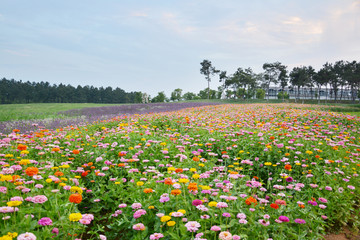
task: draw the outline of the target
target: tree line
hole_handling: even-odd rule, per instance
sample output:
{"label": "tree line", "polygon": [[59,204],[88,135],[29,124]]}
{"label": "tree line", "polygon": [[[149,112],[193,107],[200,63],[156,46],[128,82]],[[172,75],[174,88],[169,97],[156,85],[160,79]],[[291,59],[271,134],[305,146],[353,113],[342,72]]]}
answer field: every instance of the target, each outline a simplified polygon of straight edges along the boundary
{"label": "tree line", "polygon": [[302,88],[308,88],[312,92],[320,99],[320,88],[328,88],[334,96],[335,101],[343,98],[343,90],[348,90],[351,94],[351,98],[354,102],[359,95],[360,83],[360,62],[352,61],[352,62],[340,60],[334,63],[325,63],[318,72],[311,66],[306,66],[294,67],[291,71],[287,71],[287,67],[279,62],[269,63],[265,63],[262,67],[265,72],[259,73],[254,73],[251,68],[239,68],[233,73],[228,75],[226,71],[221,71],[216,69],[209,60],[203,60],[201,63],[200,73],[204,75],[208,85],[208,98],[210,98],[210,85],[211,79],[214,75],[218,75],[219,80],[222,84],[217,90],[227,98],[251,98],[255,96],[264,96],[263,91],[269,98],[269,89],[271,85],[281,88],[282,97],[286,96],[285,88],[291,91],[295,91],[299,96]]}
{"label": "tree line", "polygon": [[79,85],[77,87],[62,84],[56,85],[57,84],[52,85],[48,82],[29,82],[17,81],[13,79],[9,80],[5,78],[0,80],[0,104],[23,103],[142,103],[142,92],[125,92],[122,88],[102,87],[98,88],[93,86],[85,86],[83,87]]}

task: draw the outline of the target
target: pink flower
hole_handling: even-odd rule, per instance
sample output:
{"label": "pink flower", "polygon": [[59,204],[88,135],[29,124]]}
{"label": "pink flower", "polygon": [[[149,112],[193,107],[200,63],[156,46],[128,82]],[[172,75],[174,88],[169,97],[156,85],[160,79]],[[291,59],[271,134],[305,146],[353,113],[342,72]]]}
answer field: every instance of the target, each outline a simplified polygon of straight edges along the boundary
{"label": "pink flower", "polygon": [[203,204],[203,202],[201,200],[197,199],[196,199],[192,201],[192,205],[194,206],[198,206]]}
{"label": "pink flower", "polygon": [[150,234],[150,239],[153,240],[162,238],[165,236],[161,233],[155,233],[151,235]]}
{"label": "pink flower", "polygon": [[134,209],[140,209],[142,207],[141,203],[134,203],[130,206]]}
{"label": "pink flower", "polygon": [[233,235],[233,238],[231,239],[236,240],[240,240],[242,238],[238,235]]}
{"label": "pink flower", "polygon": [[264,226],[266,226],[270,225],[270,222],[263,219],[259,219],[258,222]]}
{"label": "pink flower", "polygon": [[39,195],[35,196],[31,198],[31,202],[35,203],[39,203],[42,204],[48,200],[46,196],[44,195]]}
{"label": "pink flower", "polygon": [[220,208],[224,208],[228,207],[228,204],[224,202],[218,202],[216,205],[216,207],[222,209]]}
{"label": "pink flower", "polygon": [[144,224],[140,223],[136,223],[138,224],[133,225],[133,229],[139,231],[141,230],[142,231],[146,230],[145,229],[145,228]]}
{"label": "pink flower", "polygon": [[221,228],[219,226],[213,225],[215,226],[212,226],[210,230],[213,231],[221,231]]}
{"label": "pink flower", "polygon": [[106,236],[104,235],[99,235],[100,239],[101,240],[107,240]]}
{"label": "pink flower", "polygon": [[37,239],[35,235],[33,233],[25,232],[27,233],[20,234],[17,238],[17,240],[35,240]]}
{"label": "pink flower", "polygon": [[199,223],[196,221],[190,221],[186,223],[185,226],[187,229],[187,231],[194,232],[196,232],[199,228],[200,227],[201,227],[200,223]]}
{"label": "pink flower", "polygon": [[121,203],[118,207],[120,208],[124,208],[128,206],[124,203],[122,205]]}
{"label": "pink flower", "polygon": [[40,225],[45,226],[52,225],[52,221],[51,219],[47,217],[44,217],[42,218],[38,221],[39,226]]}
{"label": "pink flower", "polygon": [[222,240],[232,240],[232,234],[226,231],[222,232],[219,234],[219,239]]}

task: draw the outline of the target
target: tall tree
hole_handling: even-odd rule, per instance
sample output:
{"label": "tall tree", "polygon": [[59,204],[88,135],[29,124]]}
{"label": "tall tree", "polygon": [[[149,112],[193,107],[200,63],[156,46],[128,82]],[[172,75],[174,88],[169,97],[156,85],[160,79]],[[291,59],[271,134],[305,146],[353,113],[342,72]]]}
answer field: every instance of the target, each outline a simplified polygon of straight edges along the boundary
{"label": "tall tree", "polygon": [[269,88],[271,83],[278,84],[279,81],[283,81],[284,82],[286,78],[286,66],[281,64],[280,62],[275,62],[273,63],[267,63],[263,64],[263,69],[265,70],[264,75],[266,81],[267,93],[268,97],[266,98],[269,99]]}
{"label": "tall tree", "polygon": [[214,66],[213,68],[211,61],[207,60],[204,60],[200,63],[201,65],[200,73],[204,75],[208,83],[208,99],[210,99],[210,87],[211,77],[209,76],[212,76],[220,72],[218,71],[220,70],[216,70]]}

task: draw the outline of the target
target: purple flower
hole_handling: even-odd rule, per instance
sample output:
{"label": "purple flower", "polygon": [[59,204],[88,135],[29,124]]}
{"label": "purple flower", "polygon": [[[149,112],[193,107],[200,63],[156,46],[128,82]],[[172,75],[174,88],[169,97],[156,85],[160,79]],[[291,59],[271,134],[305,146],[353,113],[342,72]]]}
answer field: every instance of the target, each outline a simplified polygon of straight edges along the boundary
{"label": "purple flower", "polygon": [[38,221],[39,226],[40,225],[45,226],[52,225],[52,221],[51,219],[47,217],[44,217],[42,218]]}
{"label": "purple flower", "polygon": [[59,229],[57,228],[53,228],[52,230],[52,234],[53,233],[57,235],[59,233]]}
{"label": "purple flower", "polygon": [[307,222],[305,220],[301,219],[295,219],[294,222],[300,224],[304,224]]}
{"label": "purple flower", "polygon": [[279,220],[283,222],[289,222],[289,218],[285,216],[279,216]]}
{"label": "purple flower", "polygon": [[288,182],[292,182],[293,180],[293,178],[291,177],[287,177],[286,180]]}

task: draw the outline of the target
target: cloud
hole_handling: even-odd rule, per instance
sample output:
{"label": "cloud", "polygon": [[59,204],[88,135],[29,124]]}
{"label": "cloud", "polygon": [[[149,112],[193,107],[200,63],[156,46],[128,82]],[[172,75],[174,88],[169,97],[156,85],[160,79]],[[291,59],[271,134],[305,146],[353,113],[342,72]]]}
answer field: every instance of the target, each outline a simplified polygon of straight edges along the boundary
{"label": "cloud", "polygon": [[163,12],[161,17],[159,20],[162,25],[166,28],[179,35],[184,36],[188,34],[197,33],[195,32],[199,29],[193,25],[188,21],[183,20],[186,18],[181,17],[174,13],[170,12]]}
{"label": "cloud", "polygon": [[144,17],[145,18],[149,16],[146,12],[136,11],[137,12],[132,12],[130,15],[130,16],[135,17]]}
{"label": "cloud", "polygon": [[25,50],[23,51],[17,51],[8,49],[4,49],[3,51],[13,55],[24,57],[26,57],[30,56],[29,52]]}

